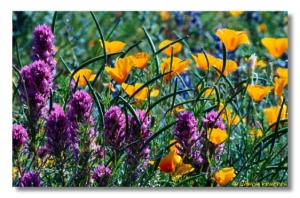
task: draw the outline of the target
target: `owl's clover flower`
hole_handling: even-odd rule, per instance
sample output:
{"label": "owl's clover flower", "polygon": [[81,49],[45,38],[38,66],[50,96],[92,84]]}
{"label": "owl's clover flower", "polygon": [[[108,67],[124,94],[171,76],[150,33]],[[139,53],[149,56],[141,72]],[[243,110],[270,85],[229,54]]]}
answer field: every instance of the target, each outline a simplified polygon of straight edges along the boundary
{"label": "owl's clover flower", "polygon": [[46,132],[47,142],[46,142],[49,148],[49,152],[52,154],[60,156],[59,155],[62,150],[63,151],[68,148],[69,144],[70,135],[67,130],[68,126],[68,120],[66,115],[63,110],[58,104],[54,103],[50,114],[47,119],[46,124]]}
{"label": "owl's clover flower", "polygon": [[42,109],[46,106],[47,99],[49,95],[53,80],[53,77],[51,73],[48,68],[48,64],[43,61],[34,61],[30,66],[25,66],[21,69],[20,73],[24,81],[24,85],[21,79],[17,82],[20,89],[21,94],[21,98],[24,103],[27,104],[27,96],[30,109],[30,115],[32,122],[36,122],[42,115],[43,113]]}
{"label": "owl's clover flower", "polygon": [[[149,122],[149,116],[146,115],[146,112],[138,109],[137,111],[136,109],[136,114],[141,124],[142,125],[138,125],[138,124],[132,115],[128,117],[131,124],[131,131],[129,139],[128,144],[130,144],[136,141],[139,141],[131,146],[126,150],[128,154],[128,163],[137,168],[137,174],[143,170],[147,165],[150,158],[150,151],[149,146],[143,146],[146,142],[147,138],[148,138],[152,135],[149,129],[150,120]],[[139,152],[136,151],[141,151]]]}
{"label": "owl's clover flower", "polygon": [[42,185],[41,186],[41,181],[39,175],[39,173],[35,173],[35,172],[30,171],[28,172],[24,172],[22,176],[19,180],[19,187],[41,187]]}
{"label": "owl's clover flower", "polygon": [[178,154],[182,157],[186,156],[183,160],[185,161],[184,162],[189,164],[193,164],[196,166],[201,166],[203,159],[200,153],[199,152],[200,146],[199,136],[199,132],[197,128],[198,121],[197,120],[192,113],[188,111],[184,111],[177,116],[177,122],[175,127],[173,131],[173,135],[176,136],[176,141],[180,144],[176,146],[178,149]]}
{"label": "owl's clover flower", "polygon": [[33,45],[33,52],[32,57],[34,61],[38,60],[42,60],[46,63],[48,64],[49,69],[53,75],[54,77],[55,73],[56,61],[53,56],[54,56],[55,52],[54,39],[55,37],[52,32],[51,27],[48,26],[44,24],[42,25],[38,25],[35,29],[33,33],[34,37],[32,41]]}
{"label": "owl's clover flower", "polygon": [[14,152],[18,151],[21,147],[25,145],[28,140],[28,135],[26,129],[21,125],[17,124],[13,124],[12,128],[13,144],[13,150]]}
{"label": "owl's clover flower", "polygon": [[121,147],[125,144],[125,140],[126,136],[125,131],[126,124],[125,120],[125,116],[122,112],[119,106],[112,106],[105,112],[104,119],[104,130],[105,140],[114,148],[112,149],[117,149]]}
{"label": "owl's clover flower", "polygon": [[111,169],[107,167],[104,166],[104,165],[100,165],[98,166],[93,170],[93,174],[92,177],[97,183],[99,187],[103,187],[107,185],[108,180],[111,174]]}

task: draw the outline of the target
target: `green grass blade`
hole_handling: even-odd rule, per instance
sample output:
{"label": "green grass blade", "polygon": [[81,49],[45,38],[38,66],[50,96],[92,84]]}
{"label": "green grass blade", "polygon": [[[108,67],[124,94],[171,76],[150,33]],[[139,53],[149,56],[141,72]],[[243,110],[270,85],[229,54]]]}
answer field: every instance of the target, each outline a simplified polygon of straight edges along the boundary
{"label": "green grass blade", "polygon": [[19,66],[18,69],[21,69],[23,65],[22,64],[20,56],[18,43],[16,39],[15,43],[16,47],[17,58]]}
{"label": "green grass blade", "polygon": [[104,42],[105,40],[104,39],[103,32],[93,12],[92,11],[90,12],[97,27],[98,32],[100,36],[100,38],[102,42],[103,47],[104,59],[104,63],[107,64],[108,60],[107,55],[105,42]]}
{"label": "green grass blade", "polygon": [[119,24],[122,20],[122,18],[119,18],[116,23],[115,25],[109,33],[106,38],[106,40],[110,40],[109,39],[111,35],[115,30]]}
{"label": "green grass blade", "polygon": [[51,28],[53,34],[55,34],[55,24],[57,19],[58,13],[59,12],[55,11],[53,16]]}
{"label": "green grass blade", "polygon": [[143,42],[143,40],[142,40],[138,42],[129,47],[120,57],[120,58],[124,58],[127,53],[135,47],[139,45],[139,44]]}
{"label": "green grass blade", "polygon": [[103,127],[104,125],[104,113],[102,107],[98,98],[96,95],[94,90],[87,78],[83,75],[84,79],[85,79],[90,90],[92,94],[93,98],[95,102],[99,113],[100,125],[101,126]]}
{"label": "green grass blade", "polygon": [[124,103],[127,107],[136,121],[137,122],[137,126],[141,126],[141,123],[135,111],[131,105],[130,105],[128,101],[126,101],[123,97],[119,96],[119,97]]}
{"label": "green grass blade", "polygon": [[63,64],[66,68],[71,75],[72,73],[72,71],[68,66],[64,60],[60,55],[59,57]]}
{"label": "green grass blade", "polygon": [[157,76],[148,81],[136,90],[130,97],[128,101],[129,101],[138,93],[144,88],[149,86],[149,85],[153,83],[158,79],[162,78],[163,76],[168,74],[172,72],[173,71],[168,71],[170,72],[165,72],[167,73],[160,74]]}
{"label": "green grass blade", "polygon": [[156,75],[159,75],[160,71],[159,62],[158,58],[156,54],[156,49],[154,44],[150,36],[146,30],[145,27],[142,27],[143,30],[146,36],[151,48],[155,61],[156,65]]}

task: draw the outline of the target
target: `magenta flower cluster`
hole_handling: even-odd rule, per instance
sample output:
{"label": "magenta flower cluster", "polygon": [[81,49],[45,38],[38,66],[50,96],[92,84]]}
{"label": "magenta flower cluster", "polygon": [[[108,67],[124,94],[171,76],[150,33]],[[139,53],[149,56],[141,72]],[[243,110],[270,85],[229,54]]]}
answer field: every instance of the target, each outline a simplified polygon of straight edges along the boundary
{"label": "magenta flower cluster", "polygon": [[[96,136],[97,134],[94,129],[93,127],[94,123],[94,120],[91,114],[92,110],[92,99],[91,97],[86,91],[82,90],[78,90],[73,94],[72,94],[71,98],[68,102],[68,105],[69,109],[67,115],[69,123],[68,130],[70,135],[70,139],[72,143],[71,145],[71,149],[74,153],[78,153],[78,142],[80,141],[78,137],[79,125],[80,124],[87,124],[89,125],[88,132],[88,136],[92,138]],[[89,146],[91,142],[90,139],[86,142],[87,146]]]}
{"label": "magenta flower cluster", "polygon": [[[201,132],[201,136],[200,140],[203,145],[201,153],[207,153],[208,150],[209,152],[209,154],[215,158],[216,162],[220,160],[221,155],[223,154],[224,146],[225,146],[224,143],[223,143],[216,145],[210,142],[207,138],[207,131],[211,129],[212,127],[217,128],[224,130],[225,130],[225,126],[223,122],[222,118],[220,115],[217,119],[218,113],[219,112],[214,111],[210,111],[212,112],[207,113],[203,119],[202,120],[203,129]],[[205,166],[204,170],[206,170],[208,167],[209,166],[207,156],[204,157],[204,162]]]}
{"label": "magenta flower cluster", "polygon": [[55,75],[56,60],[54,58],[55,51],[54,40],[55,37],[52,32],[51,27],[48,26],[44,24],[42,25],[38,25],[33,32],[34,36],[32,43],[33,43],[33,53],[32,57],[34,61],[39,60],[43,60],[46,64],[47,62],[47,66],[53,75]]}
{"label": "magenta flower cluster", "polygon": [[110,177],[111,173],[111,169],[107,167],[106,167],[103,165],[98,165],[93,171],[93,173],[92,177],[98,185],[99,187],[103,187],[107,185],[109,177]]}
{"label": "magenta flower cluster", "polygon": [[42,186],[41,181],[39,175],[39,173],[35,173],[35,172],[30,171],[28,172],[23,172],[23,174],[21,178],[19,180],[19,187],[40,187]]}
{"label": "magenta flower cluster", "polygon": [[46,145],[48,146],[50,154],[60,156],[61,151],[65,150],[68,147],[69,143],[70,134],[67,129],[68,127],[68,120],[66,115],[61,107],[57,104],[53,104],[53,107],[50,114],[47,119],[46,126],[46,134],[47,140]]}
{"label": "magenta flower cluster", "polygon": [[137,111],[136,109],[136,114],[141,124],[140,126],[131,114],[129,117],[129,121],[131,124],[131,129],[128,144],[130,144],[136,141],[138,141],[126,149],[126,151],[128,154],[128,161],[133,167],[137,167],[140,163],[142,165],[141,166],[137,168],[137,172],[141,172],[147,165],[150,157],[150,151],[149,146],[143,146],[146,142],[147,138],[151,137],[151,133],[149,129],[149,125],[150,123],[149,118],[144,111],[138,109]]}
{"label": "magenta flower cluster", "polygon": [[125,143],[126,134],[125,133],[125,128],[126,124],[125,120],[125,116],[122,112],[121,108],[117,106],[112,106],[105,112],[104,119],[104,137],[107,142],[111,145],[113,149],[117,149],[122,147]]}
{"label": "magenta flower cluster", "polygon": [[41,117],[43,112],[42,110],[46,105],[47,101],[53,81],[53,77],[49,70],[47,63],[43,61],[39,60],[34,62],[29,66],[25,66],[21,69],[20,73],[24,81],[24,85],[21,79],[17,82],[21,93],[21,98],[24,103],[27,104],[27,98],[29,103],[30,111],[30,115],[29,115],[33,122],[35,122]]}
{"label": "magenta flower cluster", "polygon": [[17,151],[23,146],[27,143],[28,139],[28,135],[26,129],[21,125],[17,124],[13,124],[12,128],[13,144],[13,151],[15,152]]}
{"label": "magenta flower cluster", "polygon": [[45,116],[42,110],[46,105],[47,100],[52,86],[53,80],[55,73],[56,62],[54,58],[54,35],[53,35],[50,27],[46,25],[38,25],[33,32],[34,36],[32,43],[33,43],[33,53],[32,57],[34,62],[28,66],[27,65],[22,68],[20,72],[22,79],[19,79],[18,84],[21,94],[21,99],[26,105],[28,101],[30,110],[26,113],[31,119],[31,123],[36,123],[39,118]]}
{"label": "magenta flower cluster", "polygon": [[201,166],[203,161],[203,159],[199,151],[201,146],[199,140],[200,134],[197,127],[198,121],[191,112],[187,111],[184,111],[178,115],[176,119],[177,121],[176,125],[173,131],[173,135],[176,137],[176,141],[181,145],[177,146],[177,147],[179,151],[178,154],[179,155],[184,158],[183,159],[186,164],[187,163],[192,164],[196,166]]}
{"label": "magenta flower cluster", "polygon": [[220,115],[217,119],[218,113],[219,112],[213,111],[212,111],[208,113],[207,112],[204,118],[202,120],[202,124],[204,128],[204,129],[208,130],[207,129],[214,127],[214,128],[218,128],[224,130],[225,130],[225,125],[223,123],[222,118]]}

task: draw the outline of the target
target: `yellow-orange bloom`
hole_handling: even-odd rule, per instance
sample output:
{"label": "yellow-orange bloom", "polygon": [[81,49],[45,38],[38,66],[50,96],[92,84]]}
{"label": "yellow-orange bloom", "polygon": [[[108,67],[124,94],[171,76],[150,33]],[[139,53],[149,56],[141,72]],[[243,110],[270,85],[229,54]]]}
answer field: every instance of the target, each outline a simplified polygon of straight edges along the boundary
{"label": "yellow-orange bloom", "polygon": [[225,186],[231,179],[236,177],[236,174],[233,172],[235,171],[233,167],[227,167],[229,168],[224,168],[219,171],[215,173],[215,181],[219,184],[223,186]]}
{"label": "yellow-orange bloom", "polygon": [[258,25],[258,30],[263,33],[267,31],[267,27],[266,24],[262,23],[263,24]]}
{"label": "yellow-orange bloom", "polygon": [[278,74],[280,78],[284,79],[284,85],[287,85],[288,83],[288,69],[282,68],[277,68],[277,74]]}
{"label": "yellow-orange bloom", "polygon": [[204,92],[204,96],[207,97],[211,96],[211,95],[215,94],[215,89],[213,88],[209,88],[205,90],[207,91]]}
{"label": "yellow-orange bloom", "polygon": [[261,129],[257,128],[255,128],[255,127],[250,130],[250,135],[254,137],[256,136],[257,137],[262,137],[263,135],[263,133]]}
{"label": "yellow-orange bloom", "polygon": [[148,163],[150,165],[154,165],[155,163],[155,161],[151,160],[149,160]]}
{"label": "yellow-orange bloom", "polygon": [[[170,151],[175,151],[175,153],[179,150],[177,149],[179,148],[175,147],[180,145],[178,142],[176,143],[170,147]],[[175,140],[170,140],[170,144],[174,143],[175,142],[177,141]]]}
{"label": "yellow-orange bloom", "polygon": [[227,139],[228,135],[227,135],[226,131],[218,128],[214,128],[212,129],[207,133],[207,137],[210,141],[211,142],[214,144],[219,144],[223,142]]}
{"label": "yellow-orange bloom", "polygon": [[[127,83],[122,83],[122,87],[128,95],[132,96],[143,84],[139,83],[137,83],[133,86],[134,85],[125,84]],[[136,94],[133,96],[138,100],[144,100],[148,97],[149,91],[150,90],[146,87],[145,87]],[[150,94],[151,97],[155,97],[159,94],[159,90],[153,89]]]}
{"label": "yellow-orange bloom", "polygon": [[104,86],[109,88],[112,92],[115,92],[116,91],[112,83],[103,83]]}
{"label": "yellow-orange bloom", "polygon": [[176,115],[180,112],[185,110],[186,109],[182,106],[178,106],[173,109],[173,114]]}
{"label": "yellow-orange bloom", "polygon": [[[164,52],[167,56],[171,56],[172,54],[172,50],[171,46],[173,47],[173,55],[174,55],[179,52],[180,52],[182,48],[182,44],[178,42],[174,44],[170,46],[163,50],[163,54]],[[160,49],[164,47],[172,42],[171,40],[166,40],[162,41],[159,45],[159,49]]]}
{"label": "yellow-orange bloom", "polygon": [[286,79],[282,78],[275,77],[274,80],[274,94],[279,97],[283,96],[282,95],[285,84],[285,80]]}
{"label": "yellow-orange bloom", "polygon": [[[255,62],[255,66],[254,64],[255,68],[260,67],[265,67],[268,65],[262,60],[256,60]],[[249,61],[251,59],[249,58],[245,58],[245,61]]]}
{"label": "yellow-orange bloom", "polygon": [[222,116],[223,120],[224,120],[230,125],[237,125],[238,123],[243,122],[238,115],[233,115],[231,111],[229,111],[229,113],[227,109],[227,116],[226,114],[222,114]]}
{"label": "yellow-orange bloom", "polygon": [[268,65],[262,60],[260,60],[256,62],[255,66],[256,68],[259,67],[265,67]]}
{"label": "yellow-orange bloom", "polygon": [[209,68],[210,67],[215,63],[216,59],[214,56],[207,54],[207,58],[209,63],[209,65],[208,65],[204,54],[203,53],[199,53],[198,52],[197,57],[195,55],[191,54],[193,58],[199,67],[203,70],[208,70]]}
{"label": "yellow-orange bloom", "polygon": [[238,45],[245,44],[250,44],[248,37],[244,31],[235,31],[230,29],[224,28],[226,29],[218,29],[216,32],[216,34],[222,42],[224,42],[225,45],[227,50],[230,51],[234,50],[236,49]]}
{"label": "yellow-orange bloom", "polygon": [[265,87],[260,85],[248,85],[247,87],[247,91],[252,99],[256,102],[258,102],[264,98],[274,87],[268,86],[269,87]]}
{"label": "yellow-orange bloom", "polygon": [[231,15],[231,16],[235,17],[239,16],[245,12],[243,11],[229,11]]}
{"label": "yellow-orange bloom", "polygon": [[18,172],[18,168],[17,167],[13,167],[12,171],[13,179],[13,180],[16,179]]}
{"label": "yellow-orange bloom", "polygon": [[269,53],[269,54],[275,58],[279,58],[288,48],[288,39],[286,38],[264,38],[262,39],[261,40],[262,44],[265,46]]}
{"label": "yellow-orange bloom", "polygon": [[170,151],[166,156],[161,159],[158,167],[159,167],[161,171],[169,173],[170,171],[171,173],[175,172],[175,169],[177,165],[181,163],[182,159],[180,156],[175,153],[175,151]]}
{"label": "yellow-orange bloom", "polygon": [[[276,106],[278,107],[272,107],[264,109],[265,114],[267,118],[268,124],[271,125],[276,122],[280,111],[281,106]],[[287,106],[285,105],[283,105],[282,111],[280,116],[280,120],[287,118]],[[275,129],[275,125],[272,129],[274,130]]]}
{"label": "yellow-orange bloom", "polygon": [[[113,53],[121,51],[125,46],[127,44],[119,41],[111,41],[113,42],[103,41],[105,42],[106,52],[107,53]],[[100,40],[100,44],[103,49],[103,46],[102,41],[100,38],[99,42]]]}
{"label": "yellow-orange bloom", "polygon": [[147,66],[147,62],[148,62],[151,56],[152,55],[147,54],[143,52],[141,53],[136,54],[132,56],[130,56],[130,57],[133,63],[133,66],[139,69],[143,69]]}
{"label": "yellow-orange bloom", "polygon": [[[238,68],[237,63],[235,61],[231,60],[226,60],[226,66],[224,72],[222,73],[226,76],[231,73],[236,69]],[[214,64],[215,67],[220,71],[222,71],[223,65],[223,60],[221,59],[216,59],[215,63]],[[218,74],[220,73],[218,72],[217,72]]]}
{"label": "yellow-orange bloom", "polygon": [[165,21],[169,19],[170,15],[171,14],[167,11],[160,11],[159,13],[163,21]]}
{"label": "yellow-orange bloom", "polygon": [[121,58],[117,59],[115,63],[114,68],[109,67],[107,66],[106,65],[105,70],[116,82],[120,83],[124,82],[127,78],[133,65],[133,64],[130,58],[126,57],[122,59]]}
{"label": "yellow-orange bloom", "polygon": [[181,58],[173,57],[172,64],[172,69],[171,66],[171,57],[169,58],[164,58],[162,59],[163,61],[160,65],[161,72],[164,73],[168,72],[172,70],[172,72],[171,73],[164,76],[163,78],[166,82],[170,81],[172,77],[176,76],[178,74],[182,73],[190,62],[192,60],[188,59],[184,60],[179,59]]}
{"label": "yellow-orange bloom", "polygon": [[[220,113],[221,112],[221,117],[222,117],[224,121],[230,125],[236,125],[241,122],[244,122],[244,119],[240,120],[242,119],[237,115],[234,115],[231,109],[227,107],[225,108],[224,109],[224,105],[225,104],[221,103],[219,105],[218,113]],[[214,103],[217,104],[217,103],[218,102]],[[222,110],[222,112],[220,111]]]}
{"label": "yellow-orange bloom", "polygon": [[96,75],[94,74],[92,74],[92,70],[84,68],[85,69],[82,69],[76,72],[73,77],[76,82],[79,77],[78,85],[81,86],[86,86],[87,84],[87,83],[83,76],[85,76],[88,80],[89,81],[93,81],[95,79]]}

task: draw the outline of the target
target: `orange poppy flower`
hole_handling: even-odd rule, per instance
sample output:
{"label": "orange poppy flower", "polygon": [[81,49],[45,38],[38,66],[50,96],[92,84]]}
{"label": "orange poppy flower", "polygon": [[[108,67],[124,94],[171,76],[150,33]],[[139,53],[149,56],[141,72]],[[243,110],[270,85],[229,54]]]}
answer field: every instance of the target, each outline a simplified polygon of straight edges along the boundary
{"label": "orange poppy flower", "polygon": [[89,47],[93,48],[95,46],[95,42],[93,40],[89,42]]}
{"label": "orange poppy flower", "polygon": [[175,151],[170,151],[166,156],[161,159],[158,167],[159,167],[161,171],[169,173],[169,172],[174,173],[175,171],[176,166],[181,163],[182,159],[180,156],[175,153]]}
{"label": "orange poppy flower", "polygon": [[248,85],[247,87],[247,91],[252,99],[256,102],[258,102],[264,98],[274,87],[268,86],[269,87],[265,87],[260,85]]}
{"label": "orange poppy flower", "polygon": [[235,31],[230,29],[224,28],[226,29],[218,29],[216,32],[216,34],[219,38],[225,45],[227,50],[230,51],[234,50],[236,49],[238,45],[245,44],[250,44],[248,37],[244,31]]}
{"label": "orange poppy flower", "polygon": [[105,70],[116,82],[120,83],[124,82],[127,78],[129,74],[133,64],[130,58],[126,57],[122,59],[120,58],[116,60],[114,68],[109,67],[107,66],[106,65]]}
{"label": "orange poppy flower", "polygon": [[[267,118],[268,124],[271,125],[276,122],[280,111],[281,106],[276,106],[278,107],[272,107],[264,109],[265,114]],[[287,106],[285,105],[283,105],[282,111],[280,116],[280,120],[287,118]],[[274,130],[275,129],[275,125],[272,129]]]}
{"label": "orange poppy flower", "polygon": [[94,74],[92,74],[92,70],[84,68],[85,69],[82,69],[76,72],[73,77],[75,80],[76,82],[79,76],[79,78],[78,85],[81,86],[86,86],[87,84],[87,83],[83,76],[85,76],[88,80],[89,81],[93,81],[95,79],[96,75]]}
{"label": "orange poppy flower", "polygon": [[259,67],[265,67],[268,65],[262,60],[260,60],[256,62],[255,66],[256,68]]}
{"label": "orange poppy flower", "polygon": [[209,65],[207,65],[207,62],[204,54],[203,53],[199,53],[198,52],[197,57],[195,55],[191,54],[193,58],[199,67],[203,70],[208,70],[209,68],[210,67],[215,63],[216,59],[214,56],[207,54],[207,58],[209,63]]}
{"label": "orange poppy flower", "polygon": [[285,80],[286,79],[282,78],[275,77],[274,80],[274,94],[279,97],[283,96],[282,95],[285,84]]}
{"label": "orange poppy flower", "polygon": [[191,164],[186,164],[182,162],[176,169],[175,174],[179,175],[180,176],[189,172],[192,172],[194,169]]}
{"label": "orange poppy flower", "polygon": [[229,168],[224,168],[219,171],[215,173],[215,181],[222,186],[225,186],[231,179],[236,177],[236,174],[233,172],[235,171],[233,167],[227,167]]}
{"label": "orange poppy flower", "polygon": [[[132,96],[141,86],[143,86],[144,85],[140,83],[136,83],[133,87],[133,85],[125,84],[127,83],[122,83],[122,87],[128,95]],[[141,101],[141,100],[145,100],[148,96],[149,92],[149,89],[146,87],[143,88],[143,89],[138,92],[138,93],[134,95],[134,98]],[[153,89],[150,94],[151,97],[155,97],[159,94],[159,90]]]}
{"label": "orange poppy flower", "polygon": [[243,11],[229,11],[231,15],[231,16],[235,17],[239,16],[245,12]]}
{"label": "orange poppy flower", "polygon": [[112,83],[103,83],[104,86],[109,88],[112,92],[115,92],[116,91]]}
{"label": "orange poppy flower", "polygon": [[17,177],[18,173],[18,168],[17,167],[13,167],[12,171],[13,179],[13,180]]}
{"label": "orange poppy flower", "polygon": [[288,84],[288,69],[282,68],[277,68],[277,74],[278,74],[280,78],[284,79],[284,86]]}
{"label": "orange poppy flower", "polygon": [[[172,50],[171,46],[173,46],[173,55],[174,55],[179,52],[180,52],[182,48],[182,44],[178,42],[170,46],[163,50],[163,54],[164,52],[167,56],[171,56],[172,52]],[[159,45],[159,49],[160,49],[169,44],[173,41],[170,40],[166,40],[162,41]]]}
{"label": "orange poppy flower", "polygon": [[213,96],[211,95],[215,94],[215,89],[213,88],[209,88],[205,90],[207,91],[204,92],[204,96],[206,97]]}
{"label": "orange poppy flower", "polygon": [[224,121],[228,123],[228,125],[236,125],[241,122],[243,122],[243,120],[241,120],[241,118],[237,115],[232,114],[232,111],[228,110],[227,109],[227,114],[228,115],[224,114],[221,115]]}
{"label": "orange poppy flower", "polygon": [[133,63],[133,66],[139,68],[139,69],[143,69],[147,66],[147,62],[148,62],[151,56],[150,55],[143,52],[141,53],[139,53],[135,55],[131,56],[130,57]]}
{"label": "orange poppy flower", "polygon": [[258,137],[262,137],[263,135],[263,133],[261,129],[257,128],[255,128],[255,127],[250,130],[250,135],[254,137],[254,136]]}
{"label": "orange poppy flower", "polygon": [[264,38],[262,39],[261,40],[262,44],[265,46],[269,53],[269,54],[275,58],[279,58],[288,48],[288,39],[286,38]]}
{"label": "orange poppy flower", "polygon": [[[119,41],[111,41],[113,42],[103,41],[105,42],[106,52],[107,53],[113,53],[121,51],[125,46],[127,44]],[[102,41],[100,38],[99,42],[100,40],[100,44],[103,49],[103,46]]]}
{"label": "orange poppy flower", "polygon": [[263,24],[258,25],[258,30],[263,33],[267,31],[267,27],[266,24],[262,23]]}
{"label": "orange poppy flower", "polygon": [[164,76],[163,78],[166,82],[170,81],[172,77],[176,76],[178,74],[182,73],[190,62],[191,61],[190,59],[182,60],[180,58],[174,57],[173,56],[172,67],[171,69],[171,58],[164,58],[162,59],[163,61],[160,65],[161,72],[164,73],[168,72],[172,70],[172,72],[171,73]]}
{"label": "orange poppy flower", "polygon": [[[255,65],[255,68],[261,67],[265,67],[268,65],[264,62],[266,61],[260,60],[256,60],[253,62],[255,62],[254,67]],[[249,61],[247,62],[249,63],[251,59],[249,59],[253,56],[252,54],[250,58],[245,58],[245,61]]]}
{"label": "orange poppy flower", "polygon": [[[224,72],[222,73],[226,76],[231,73],[238,68],[237,63],[235,61],[231,60],[226,60],[226,66]],[[221,59],[216,59],[215,63],[214,64],[215,67],[220,71],[222,71],[223,65],[223,60]],[[217,72],[218,74],[220,73],[218,72]]]}
{"label": "orange poppy flower", "polygon": [[[175,151],[175,154],[178,150],[179,149],[175,146],[179,146],[181,144],[177,143],[175,144],[174,145],[170,147],[170,151]],[[177,141],[175,140],[170,140],[170,144],[174,143],[175,142]]]}
{"label": "orange poppy flower", "polygon": [[219,144],[223,142],[227,139],[228,136],[225,130],[222,130],[218,128],[214,128],[207,133],[207,137],[210,141],[211,142],[214,144]]}
{"label": "orange poppy flower", "polygon": [[170,16],[170,12],[166,11],[160,11],[159,13],[163,21],[167,21],[168,20]]}
{"label": "orange poppy flower", "polygon": [[173,114],[176,115],[180,112],[185,110],[186,109],[182,106],[178,106],[173,109]]}

